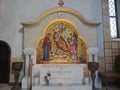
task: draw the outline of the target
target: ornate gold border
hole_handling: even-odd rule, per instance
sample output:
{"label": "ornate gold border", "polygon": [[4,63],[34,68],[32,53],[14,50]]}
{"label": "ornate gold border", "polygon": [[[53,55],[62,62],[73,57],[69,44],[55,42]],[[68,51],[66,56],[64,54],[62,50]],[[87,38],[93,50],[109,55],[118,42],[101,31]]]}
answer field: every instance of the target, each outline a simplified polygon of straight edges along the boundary
{"label": "ornate gold border", "polygon": [[[78,31],[78,27],[73,23],[70,21],[66,19],[58,19],[54,20],[52,22],[48,23],[49,24],[45,27],[44,32],[41,38],[36,42],[35,47],[37,46],[39,41],[43,38],[47,29],[51,24],[56,22],[59,21],[64,21],[69,23],[74,27],[76,31],[74,31],[78,37],[82,39],[84,41],[85,45],[87,45],[86,41],[83,39],[84,38],[80,36]],[[86,47],[87,49],[87,46]]]}

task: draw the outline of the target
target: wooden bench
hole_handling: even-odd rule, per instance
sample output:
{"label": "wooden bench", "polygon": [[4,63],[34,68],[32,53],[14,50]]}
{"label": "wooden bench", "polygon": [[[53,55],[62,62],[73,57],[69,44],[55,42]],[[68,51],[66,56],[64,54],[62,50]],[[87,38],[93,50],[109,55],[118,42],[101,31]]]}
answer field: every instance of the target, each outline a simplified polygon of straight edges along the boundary
{"label": "wooden bench", "polygon": [[102,81],[105,81],[106,85],[106,90],[108,90],[109,85],[108,84],[110,80],[115,80],[120,79],[120,73],[112,72],[100,72],[99,75],[100,73],[100,77]]}

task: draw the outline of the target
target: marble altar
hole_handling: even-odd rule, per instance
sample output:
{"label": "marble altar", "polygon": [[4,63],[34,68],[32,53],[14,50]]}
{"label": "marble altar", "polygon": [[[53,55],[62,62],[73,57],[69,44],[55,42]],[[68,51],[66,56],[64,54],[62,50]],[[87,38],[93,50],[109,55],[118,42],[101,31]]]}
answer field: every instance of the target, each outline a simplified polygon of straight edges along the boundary
{"label": "marble altar", "polygon": [[[33,90],[79,90],[92,90],[92,86],[89,82],[89,78],[90,76],[89,72],[87,68],[87,62],[92,61],[92,56],[94,53],[95,57],[95,61],[97,61],[97,52],[99,51],[98,47],[97,34],[98,27],[100,23],[96,23],[88,21],[83,17],[80,14],[80,13],[75,10],[69,8],[61,7],[56,7],[49,9],[41,15],[37,19],[27,23],[22,23],[24,30],[24,53],[26,57],[25,62],[25,76],[22,81],[22,88],[29,88]],[[48,40],[49,40],[50,51],[48,60],[43,58],[43,53],[45,49],[41,46],[44,46],[43,41],[46,41],[44,37],[49,36]],[[48,71],[51,73],[50,85],[48,86],[45,85],[44,77]],[[75,52],[74,54],[69,51],[72,51],[70,47],[71,36],[72,34],[75,38],[75,44],[74,42],[75,48]],[[30,67],[29,63],[31,59],[30,57],[32,57],[33,63],[32,72],[31,70],[32,76],[32,78],[29,77],[31,76],[29,71]],[[61,17],[58,16],[61,12],[63,13]],[[32,79],[32,86],[30,81]],[[86,82],[88,84],[83,84]],[[62,24],[62,29],[61,27]],[[77,50],[76,48],[77,45]]]}
{"label": "marble altar", "polygon": [[40,71],[40,84],[45,84],[44,77],[48,71],[51,73],[51,77],[50,84],[58,84],[58,85],[62,83],[63,84],[73,84],[74,81],[74,84],[81,84],[83,83],[84,73],[83,71],[85,66],[84,64],[76,64],[78,65],[74,64],[49,64],[41,66]]}
{"label": "marble altar", "polygon": [[[88,78],[87,82],[85,81],[84,83],[84,79],[86,78],[85,76],[84,69],[86,66],[86,64],[44,64],[46,65],[41,65],[41,67],[38,66],[33,68],[39,70],[40,75],[39,73],[38,75],[40,76],[38,76],[35,78],[34,78],[33,82],[34,82],[32,86],[32,90],[81,90],[79,89],[84,90],[92,90],[92,87],[89,80],[89,77],[86,77]],[[44,79],[44,77],[48,71],[49,71],[51,75],[51,79],[49,80],[50,82],[49,86],[46,85]]]}
{"label": "marble altar", "polygon": [[62,86],[58,85],[44,86],[45,85],[35,86],[35,84],[32,88],[32,90],[92,90],[92,89],[91,85],[82,85],[74,84],[76,85],[71,84],[73,85],[70,84],[68,85],[64,85]]}

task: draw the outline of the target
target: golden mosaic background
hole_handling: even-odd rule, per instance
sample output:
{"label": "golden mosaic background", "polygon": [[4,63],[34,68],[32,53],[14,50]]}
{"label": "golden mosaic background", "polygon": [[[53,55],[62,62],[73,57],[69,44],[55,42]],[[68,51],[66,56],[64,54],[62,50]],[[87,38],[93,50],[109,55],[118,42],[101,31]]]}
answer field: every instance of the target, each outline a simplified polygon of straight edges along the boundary
{"label": "golden mosaic background", "polygon": [[[56,63],[63,64],[79,63],[86,63],[87,57],[86,44],[84,40],[83,41],[82,37],[80,37],[77,31],[78,31],[75,25],[74,26],[71,22],[64,20],[58,20],[54,21],[48,24],[48,26],[46,27],[44,35],[39,39],[36,47],[36,63],[39,64],[47,63],[48,64]],[[47,34],[51,34],[50,39],[51,43],[52,41],[52,46],[51,51],[49,55],[50,56],[50,60],[48,61],[44,61],[43,58],[43,51],[42,47],[43,41],[45,37]],[[77,57],[76,59],[72,59],[70,56],[70,53],[66,52],[67,49],[69,52],[70,45],[69,47],[68,38],[70,38],[70,35],[71,33],[75,35],[76,36],[77,44]],[[61,43],[65,43],[61,48],[64,50],[59,50],[55,42],[54,41],[54,33],[56,33],[62,37]]]}

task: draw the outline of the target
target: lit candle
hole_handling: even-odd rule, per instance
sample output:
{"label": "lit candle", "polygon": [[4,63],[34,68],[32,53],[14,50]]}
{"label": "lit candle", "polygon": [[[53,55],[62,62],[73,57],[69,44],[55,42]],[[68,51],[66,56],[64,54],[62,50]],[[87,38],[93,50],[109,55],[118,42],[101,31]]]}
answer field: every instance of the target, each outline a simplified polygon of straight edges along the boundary
{"label": "lit candle", "polygon": [[92,54],[92,60],[94,63],[94,54]]}

